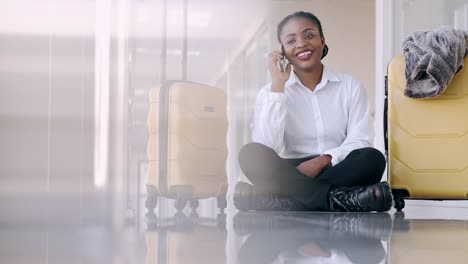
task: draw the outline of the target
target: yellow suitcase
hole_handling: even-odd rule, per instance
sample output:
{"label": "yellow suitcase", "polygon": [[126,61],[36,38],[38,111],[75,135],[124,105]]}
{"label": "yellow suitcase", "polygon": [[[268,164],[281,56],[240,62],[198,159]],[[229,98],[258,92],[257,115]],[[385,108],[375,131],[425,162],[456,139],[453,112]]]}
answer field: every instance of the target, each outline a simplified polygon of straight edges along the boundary
{"label": "yellow suitcase", "polygon": [[158,88],[152,90],[150,96],[150,109],[148,119],[149,140],[147,150],[149,165],[146,206],[149,211],[153,211],[157,204],[158,196],[175,199],[175,207],[181,211],[189,200],[193,209],[198,207],[198,199],[217,197],[218,201],[218,207],[222,210],[226,208],[227,178],[226,170],[227,148],[227,98],[225,92],[218,88],[186,81],[166,81]]}
{"label": "yellow suitcase", "polygon": [[388,117],[387,113],[387,100],[385,104],[385,113],[384,124],[386,148],[388,147],[388,165],[389,180],[395,200],[395,207],[399,212],[404,206],[404,199],[431,199],[435,200],[468,199],[468,71],[466,67],[468,63],[468,58],[465,58],[465,68],[455,75],[449,86],[442,95],[431,99],[421,100],[412,99],[404,96],[405,80],[405,58],[401,56],[393,59],[388,66],[388,78],[386,82],[386,96],[388,96]]}

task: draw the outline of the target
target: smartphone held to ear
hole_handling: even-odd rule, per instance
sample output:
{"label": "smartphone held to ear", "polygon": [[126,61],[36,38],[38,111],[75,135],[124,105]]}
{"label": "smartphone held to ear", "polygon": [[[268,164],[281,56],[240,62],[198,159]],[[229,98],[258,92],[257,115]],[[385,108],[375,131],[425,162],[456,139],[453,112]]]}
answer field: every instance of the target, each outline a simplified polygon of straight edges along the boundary
{"label": "smartphone held to ear", "polygon": [[289,62],[286,58],[284,52],[282,53],[282,57],[280,61],[278,61],[278,66],[281,72],[285,72],[286,71],[286,67]]}
{"label": "smartphone held to ear", "polygon": [[284,57],[279,61],[278,62],[278,66],[281,72],[285,72],[286,71],[286,67],[288,63],[288,62]]}
{"label": "smartphone held to ear", "polygon": [[281,72],[285,72],[286,70],[286,68],[289,62],[286,58],[286,55],[285,50],[283,45],[281,45],[281,58],[278,62],[277,60],[277,66]]}

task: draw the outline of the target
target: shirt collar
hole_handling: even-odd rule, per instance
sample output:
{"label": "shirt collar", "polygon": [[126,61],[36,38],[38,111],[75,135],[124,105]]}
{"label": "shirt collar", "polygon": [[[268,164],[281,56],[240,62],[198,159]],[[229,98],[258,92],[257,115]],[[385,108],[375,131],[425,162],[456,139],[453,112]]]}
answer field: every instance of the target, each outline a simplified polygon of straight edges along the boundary
{"label": "shirt collar", "polygon": [[[329,70],[324,66],[323,65],[323,70],[322,79],[318,85],[317,83],[316,91],[324,87],[329,81],[337,82],[341,81],[340,80],[337,75],[333,72]],[[289,78],[287,82],[286,81],[286,86],[290,86],[296,83],[302,86],[304,86],[301,82],[300,80],[293,70],[291,70],[291,73]]]}

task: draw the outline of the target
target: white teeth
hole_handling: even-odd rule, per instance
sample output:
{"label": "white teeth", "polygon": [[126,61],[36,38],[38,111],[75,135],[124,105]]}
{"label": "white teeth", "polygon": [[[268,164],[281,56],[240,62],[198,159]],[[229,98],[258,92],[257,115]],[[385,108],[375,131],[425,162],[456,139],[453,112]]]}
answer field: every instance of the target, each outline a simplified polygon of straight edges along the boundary
{"label": "white teeth", "polygon": [[306,52],[302,52],[297,55],[298,57],[302,57],[308,55],[312,54],[311,53],[311,51],[304,51]]}

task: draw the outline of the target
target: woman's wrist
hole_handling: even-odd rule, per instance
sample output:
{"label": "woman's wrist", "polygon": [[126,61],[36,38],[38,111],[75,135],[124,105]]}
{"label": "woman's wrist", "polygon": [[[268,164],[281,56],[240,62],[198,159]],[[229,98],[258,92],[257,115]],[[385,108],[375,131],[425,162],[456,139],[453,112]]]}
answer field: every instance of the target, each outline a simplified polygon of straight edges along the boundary
{"label": "woman's wrist", "polygon": [[272,82],[271,90],[272,92],[283,93],[285,88],[285,83],[277,81],[273,81],[275,82]]}
{"label": "woman's wrist", "polygon": [[326,168],[332,166],[332,156],[328,154],[324,154],[322,155],[321,155],[323,163],[322,163],[324,168]]}

